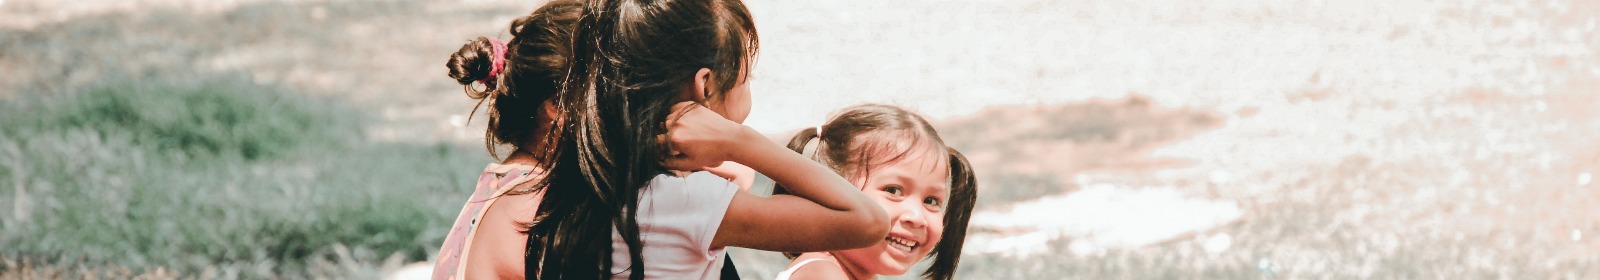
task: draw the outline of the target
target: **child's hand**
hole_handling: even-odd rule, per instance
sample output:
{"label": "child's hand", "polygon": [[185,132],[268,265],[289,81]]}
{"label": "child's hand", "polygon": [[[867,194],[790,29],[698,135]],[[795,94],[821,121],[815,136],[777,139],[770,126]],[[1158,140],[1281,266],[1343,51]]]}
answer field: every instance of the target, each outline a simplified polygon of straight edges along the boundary
{"label": "child's hand", "polygon": [[693,102],[682,102],[673,106],[673,113],[668,116],[666,124],[667,132],[665,136],[666,153],[662,162],[664,166],[674,170],[689,171],[696,171],[719,165],[725,161],[733,161],[740,149],[749,143],[745,140],[748,128],[725,118],[705,107]]}
{"label": "child's hand", "polygon": [[720,177],[725,178],[739,186],[742,190],[749,191],[755,179],[756,172],[751,168],[735,162],[727,161],[718,166],[713,166],[707,167],[704,171],[712,173]]}

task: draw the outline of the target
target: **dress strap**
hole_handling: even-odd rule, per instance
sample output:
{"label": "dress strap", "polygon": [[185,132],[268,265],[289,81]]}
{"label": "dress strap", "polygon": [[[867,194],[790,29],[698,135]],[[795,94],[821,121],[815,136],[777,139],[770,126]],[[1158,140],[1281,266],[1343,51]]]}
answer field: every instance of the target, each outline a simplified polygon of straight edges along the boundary
{"label": "dress strap", "polygon": [[816,261],[820,261],[835,262],[831,259],[817,258],[810,259],[804,260],[797,264],[781,272],[776,276],[775,280],[787,280],[800,268],[806,265]]}

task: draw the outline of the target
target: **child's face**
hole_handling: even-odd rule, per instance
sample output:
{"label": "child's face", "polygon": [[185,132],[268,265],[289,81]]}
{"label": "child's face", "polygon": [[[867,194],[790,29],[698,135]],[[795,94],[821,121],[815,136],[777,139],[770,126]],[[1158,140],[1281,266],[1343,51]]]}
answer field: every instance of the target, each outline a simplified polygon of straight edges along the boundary
{"label": "child's face", "polygon": [[854,180],[869,197],[879,203],[888,213],[892,224],[889,236],[878,243],[868,247],[836,252],[837,257],[865,272],[881,275],[902,275],[917,261],[926,258],[942,237],[945,204],[949,195],[948,182],[948,158],[942,149],[919,149],[897,162],[870,170],[865,178]]}

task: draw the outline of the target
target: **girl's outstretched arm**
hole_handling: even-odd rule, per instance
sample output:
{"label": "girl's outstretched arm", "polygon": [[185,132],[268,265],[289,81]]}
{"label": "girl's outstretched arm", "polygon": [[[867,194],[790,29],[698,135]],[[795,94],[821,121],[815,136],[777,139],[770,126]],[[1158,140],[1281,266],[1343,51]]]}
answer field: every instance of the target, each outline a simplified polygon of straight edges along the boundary
{"label": "girl's outstretched arm", "polygon": [[681,170],[697,170],[726,160],[741,163],[785,186],[794,195],[756,196],[742,191],[736,193],[712,242],[713,247],[733,246],[764,250],[796,252],[841,250],[869,246],[886,237],[890,224],[886,212],[852,184],[830,169],[772,142],[751,128],[727,120],[709,110],[692,103],[684,103],[674,107],[674,114],[669,118],[667,139],[675,153],[665,162],[668,167]]}

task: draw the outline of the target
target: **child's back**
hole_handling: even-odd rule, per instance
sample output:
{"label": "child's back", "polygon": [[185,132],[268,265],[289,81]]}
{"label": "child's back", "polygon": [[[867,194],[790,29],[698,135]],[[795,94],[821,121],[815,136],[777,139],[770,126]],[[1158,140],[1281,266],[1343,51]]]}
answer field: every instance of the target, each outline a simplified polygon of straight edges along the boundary
{"label": "child's back", "polygon": [[[695,172],[683,177],[659,175],[640,193],[639,205],[636,217],[641,232],[640,242],[647,245],[640,248],[642,257],[646,260],[644,271],[645,279],[716,279],[721,271],[724,247],[714,247],[712,242],[729,204],[740,189],[726,179],[707,172]],[[618,275],[626,275],[631,264],[627,251],[626,243],[620,234],[613,232],[613,266],[611,271]]]}
{"label": "child's back", "polygon": [[[434,279],[486,279],[523,278],[527,236],[526,231],[544,194],[534,183],[544,174],[536,152],[543,149],[544,136],[556,116],[543,104],[555,95],[555,86],[565,69],[570,53],[570,32],[582,11],[583,3],[576,0],[554,0],[510,24],[512,39],[508,42],[482,37],[469,42],[450,56],[447,66],[451,78],[463,85],[469,97],[479,100],[479,107],[487,103],[486,146],[493,157],[497,146],[512,146],[512,154],[501,164],[490,164],[480,175],[471,197],[467,200],[440,249],[434,269]],[[483,84],[483,90],[474,89],[474,84]]]}
{"label": "child's back", "polygon": [[490,164],[480,176],[472,195],[464,206],[447,236],[434,270],[434,279],[466,278],[469,274],[474,278],[515,278],[523,276],[521,263],[514,261],[496,261],[507,258],[520,259],[526,244],[526,235],[521,233],[532,220],[528,213],[532,213],[544,192],[507,195],[515,191],[527,192],[526,183],[538,176],[537,170],[531,166],[512,164]]}

